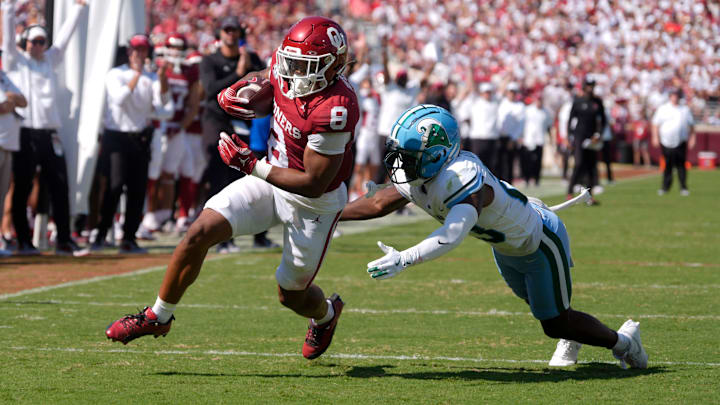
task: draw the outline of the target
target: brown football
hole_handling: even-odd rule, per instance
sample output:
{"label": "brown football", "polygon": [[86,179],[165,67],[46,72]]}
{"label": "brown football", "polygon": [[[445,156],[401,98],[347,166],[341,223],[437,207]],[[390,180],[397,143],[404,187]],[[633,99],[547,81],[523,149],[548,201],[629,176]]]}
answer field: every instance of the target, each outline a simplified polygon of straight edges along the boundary
{"label": "brown football", "polygon": [[248,99],[248,107],[253,110],[258,118],[267,116],[273,112],[273,88],[269,79],[263,79],[256,82],[252,82],[238,90],[237,97]]}

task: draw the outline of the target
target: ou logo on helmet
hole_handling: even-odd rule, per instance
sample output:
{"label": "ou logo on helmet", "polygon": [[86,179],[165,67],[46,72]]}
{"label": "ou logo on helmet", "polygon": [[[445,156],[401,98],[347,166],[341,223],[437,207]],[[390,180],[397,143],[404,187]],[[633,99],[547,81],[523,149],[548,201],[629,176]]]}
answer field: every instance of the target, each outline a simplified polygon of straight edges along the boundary
{"label": "ou logo on helmet", "polygon": [[330,41],[333,46],[339,51],[343,48],[345,44],[345,40],[342,34],[338,30],[337,28],[333,27],[329,27],[327,30],[327,34]]}
{"label": "ou logo on helmet", "polygon": [[426,150],[437,145],[441,145],[449,148],[451,145],[445,129],[440,122],[432,118],[426,118],[419,122],[416,127],[418,132],[422,134],[423,144]]}

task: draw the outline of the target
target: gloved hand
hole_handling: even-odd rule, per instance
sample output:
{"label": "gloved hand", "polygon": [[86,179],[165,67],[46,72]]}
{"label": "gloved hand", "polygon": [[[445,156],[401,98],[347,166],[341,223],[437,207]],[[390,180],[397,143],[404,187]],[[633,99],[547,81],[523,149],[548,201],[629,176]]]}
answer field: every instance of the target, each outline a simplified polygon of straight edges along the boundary
{"label": "gloved hand", "polygon": [[224,132],[221,132],[218,144],[218,150],[224,163],[233,168],[249,175],[252,174],[254,168],[258,161],[247,144],[240,139],[240,137],[235,134],[231,136]]}
{"label": "gloved hand", "polygon": [[379,247],[385,254],[384,256],[367,264],[367,271],[373,279],[381,280],[391,278],[395,276],[411,264],[407,260],[402,253],[393,248],[394,247],[384,245],[380,240],[377,243]]}
{"label": "gloved hand", "polygon": [[253,81],[257,81],[257,78],[253,78],[251,81],[243,80],[238,81],[229,87],[218,93],[217,98],[218,103],[223,110],[231,116],[245,120],[251,120],[257,117],[255,112],[249,108],[248,103],[249,101],[245,98],[237,97],[238,90],[248,85]]}

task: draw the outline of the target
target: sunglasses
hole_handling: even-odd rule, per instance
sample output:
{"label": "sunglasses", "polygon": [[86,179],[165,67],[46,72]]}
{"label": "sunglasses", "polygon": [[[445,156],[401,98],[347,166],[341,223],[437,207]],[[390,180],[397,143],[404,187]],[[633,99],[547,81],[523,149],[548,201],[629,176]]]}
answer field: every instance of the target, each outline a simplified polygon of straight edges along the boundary
{"label": "sunglasses", "polygon": [[30,41],[33,45],[40,46],[47,44],[45,39],[35,39]]}
{"label": "sunglasses", "polygon": [[239,31],[238,30],[236,27],[227,27],[223,28],[223,31],[229,34],[235,33]]}

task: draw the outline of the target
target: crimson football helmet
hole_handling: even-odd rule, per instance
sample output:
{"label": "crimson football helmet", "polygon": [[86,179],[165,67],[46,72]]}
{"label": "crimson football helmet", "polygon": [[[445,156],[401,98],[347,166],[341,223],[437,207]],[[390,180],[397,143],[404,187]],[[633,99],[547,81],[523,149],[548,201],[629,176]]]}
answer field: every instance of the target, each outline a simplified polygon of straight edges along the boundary
{"label": "crimson football helmet", "polygon": [[181,33],[171,33],[166,38],[164,45],[164,54],[163,56],[166,61],[173,65],[173,69],[175,73],[180,73],[182,64],[185,59],[185,55],[187,47],[187,40]]}
{"label": "crimson football helmet", "polygon": [[324,90],[341,73],[347,62],[348,49],[347,42],[347,35],[339,24],[332,20],[324,17],[315,16],[304,18],[292,26],[276,53],[276,61],[273,72],[280,82],[282,94],[291,99],[298,97],[302,97]]}

